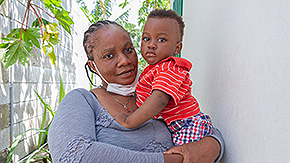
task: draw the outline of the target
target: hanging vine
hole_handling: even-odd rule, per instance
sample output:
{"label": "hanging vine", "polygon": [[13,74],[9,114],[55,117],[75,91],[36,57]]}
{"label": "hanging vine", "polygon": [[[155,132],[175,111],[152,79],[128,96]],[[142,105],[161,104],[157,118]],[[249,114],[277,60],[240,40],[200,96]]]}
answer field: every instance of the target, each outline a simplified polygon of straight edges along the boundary
{"label": "hanging vine", "polygon": [[[64,9],[61,5],[62,1],[60,0],[41,0],[45,7],[45,9],[38,5],[34,4],[32,0],[27,0],[26,7],[23,19],[21,24],[21,28],[15,28],[11,30],[9,34],[5,37],[1,39],[5,42],[0,44],[0,49],[5,49],[0,54],[0,58],[6,70],[12,65],[15,64],[18,59],[21,64],[25,66],[28,64],[29,60],[32,55],[31,52],[35,46],[38,49],[42,48],[45,55],[49,57],[53,65],[55,65],[56,57],[54,50],[54,46],[58,44],[60,40],[59,37],[59,33],[57,27],[61,26],[71,35],[71,26],[73,23],[72,19],[69,16],[69,12]],[[47,15],[52,18],[57,20],[58,24],[50,22],[43,18],[40,11],[42,11]],[[28,22],[30,15],[30,11],[34,14],[36,18],[30,28]],[[42,39],[41,46],[38,39]],[[0,5],[2,4],[4,0],[0,0]]]}

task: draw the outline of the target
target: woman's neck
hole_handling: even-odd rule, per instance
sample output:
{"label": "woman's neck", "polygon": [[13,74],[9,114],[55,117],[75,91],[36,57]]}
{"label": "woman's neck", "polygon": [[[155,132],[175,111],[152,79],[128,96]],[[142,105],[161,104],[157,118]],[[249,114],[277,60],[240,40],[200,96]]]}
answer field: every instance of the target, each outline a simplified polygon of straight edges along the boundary
{"label": "woman's neck", "polygon": [[[96,96],[101,104],[113,117],[121,112],[126,112],[124,113],[129,114],[133,112],[137,109],[135,96],[125,96],[117,94],[107,92],[105,88],[100,87],[92,90],[91,90]],[[124,109],[124,105],[126,104],[127,109],[128,110]]]}

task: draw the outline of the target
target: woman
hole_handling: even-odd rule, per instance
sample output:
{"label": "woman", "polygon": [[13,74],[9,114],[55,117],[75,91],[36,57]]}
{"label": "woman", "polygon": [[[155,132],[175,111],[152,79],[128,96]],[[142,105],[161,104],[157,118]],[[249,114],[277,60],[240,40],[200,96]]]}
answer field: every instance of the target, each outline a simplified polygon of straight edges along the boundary
{"label": "woman", "polygon": [[[128,114],[132,113],[136,109],[134,93],[136,84],[138,80],[137,63],[137,56],[128,33],[119,25],[114,22],[108,21],[100,21],[95,24],[91,25],[84,35],[84,46],[88,59],[87,65],[91,71],[99,75],[103,81],[102,86],[89,91],[82,89],[76,89],[67,94],[59,106],[58,110],[50,127],[48,138],[49,147],[54,162],[150,162],[182,162],[182,160],[190,162],[196,161],[203,162],[213,162],[216,158],[221,159],[223,151],[223,143],[222,138],[218,130],[214,130],[213,137],[206,137],[199,141],[171,148],[173,145],[170,134],[165,125],[162,121],[152,119],[137,128],[131,129],[126,129],[116,122],[113,117],[121,112]],[[162,154],[167,150],[174,153],[177,151],[183,155],[175,154]]]}

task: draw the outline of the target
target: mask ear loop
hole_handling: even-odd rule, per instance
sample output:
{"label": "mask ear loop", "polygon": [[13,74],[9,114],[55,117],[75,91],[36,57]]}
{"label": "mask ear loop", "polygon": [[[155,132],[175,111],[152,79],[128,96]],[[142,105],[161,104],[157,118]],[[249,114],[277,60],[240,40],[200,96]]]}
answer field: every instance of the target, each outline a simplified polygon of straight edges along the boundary
{"label": "mask ear loop", "polygon": [[87,76],[91,84],[95,87],[98,87],[94,84],[92,83],[94,82],[92,82],[88,73],[87,66],[88,66],[90,71],[95,74],[98,75],[96,72],[94,72],[88,64],[88,62],[86,62],[85,67],[84,65],[86,72]]}
{"label": "mask ear loop", "polygon": [[[108,86],[109,84],[106,79],[102,76],[98,69],[98,68],[95,63],[93,60],[93,63],[97,72],[97,74]],[[95,71],[95,73],[96,73],[96,72]]]}

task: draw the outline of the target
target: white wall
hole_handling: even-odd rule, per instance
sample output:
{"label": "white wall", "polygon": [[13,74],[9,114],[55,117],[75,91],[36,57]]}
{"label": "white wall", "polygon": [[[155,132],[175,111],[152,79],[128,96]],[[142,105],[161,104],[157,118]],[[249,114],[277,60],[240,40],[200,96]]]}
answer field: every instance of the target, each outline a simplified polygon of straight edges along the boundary
{"label": "white wall", "polygon": [[84,66],[87,61],[87,57],[85,51],[83,47],[83,40],[84,32],[88,29],[91,24],[86,17],[79,7],[75,0],[72,0],[72,9],[71,13],[74,21],[74,25],[73,27],[74,31],[72,35],[73,39],[72,41],[73,47],[73,61],[76,67],[74,71],[76,76],[75,80],[76,84],[75,88],[82,88],[89,89],[90,87],[90,83],[87,77],[86,72],[84,68]]}
{"label": "white wall", "polygon": [[203,111],[211,115],[214,123],[221,131],[224,137],[226,145],[226,151],[222,162],[231,163],[252,162],[250,163],[263,162],[289,162],[290,136],[290,49],[290,0],[271,0],[261,1],[245,0],[241,1],[225,0],[214,1],[212,0],[196,0],[194,1],[184,0],[184,17],[186,24],[184,43],[183,56],[190,59],[195,64],[191,73],[194,81],[194,87],[193,91],[200,103]]}

